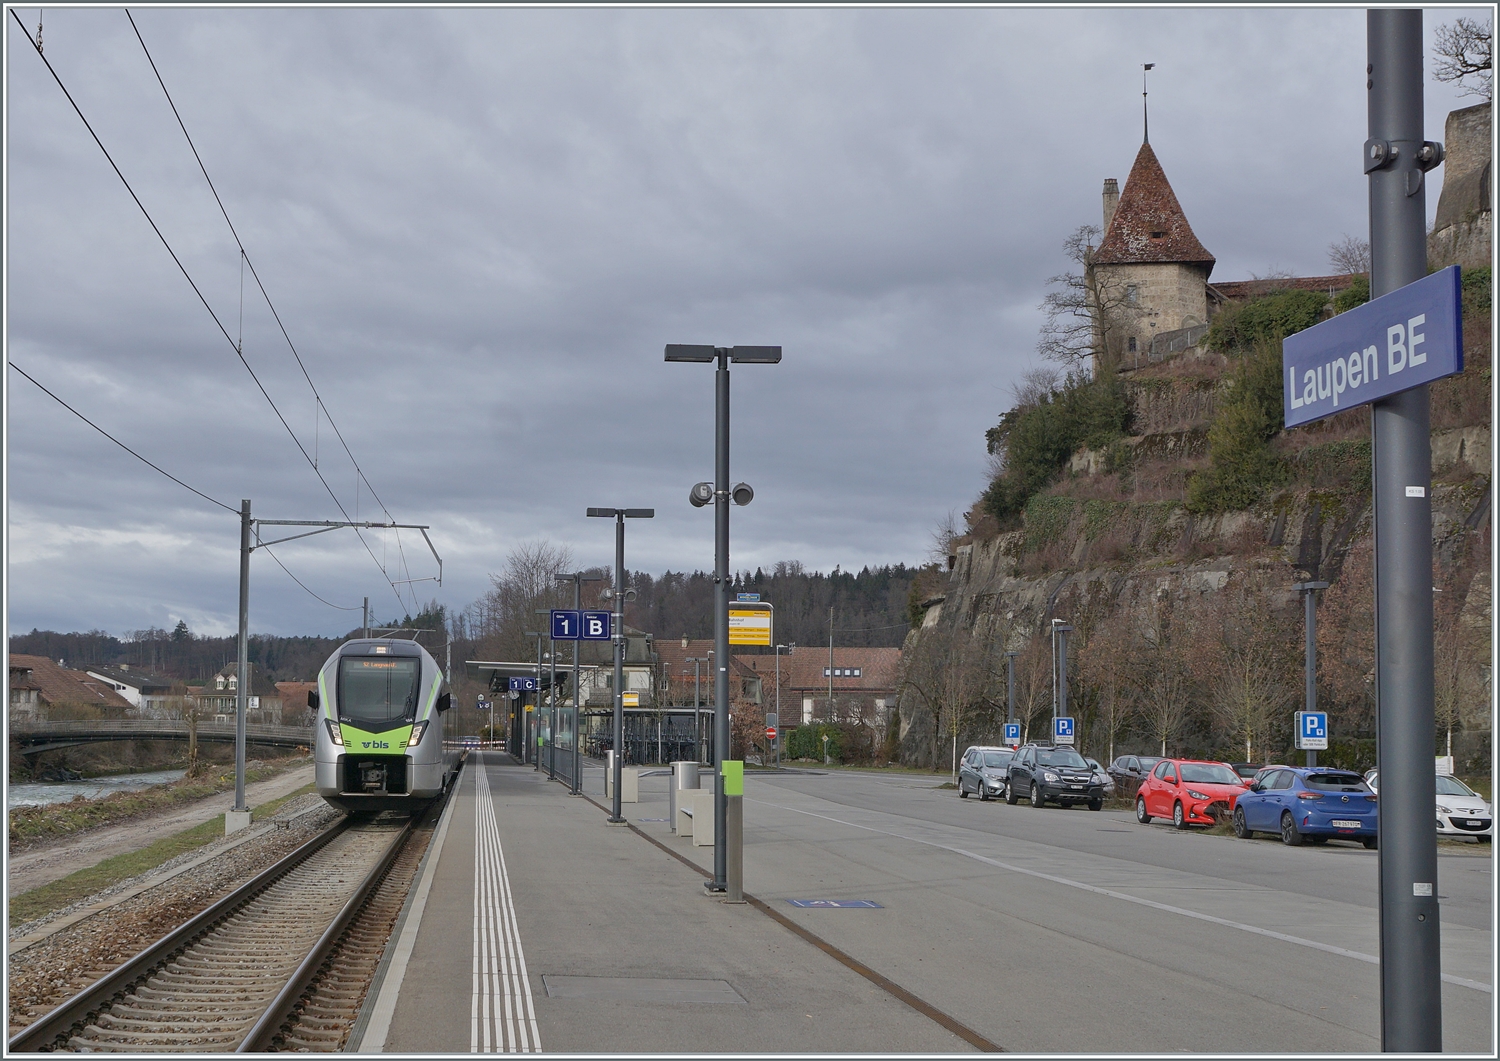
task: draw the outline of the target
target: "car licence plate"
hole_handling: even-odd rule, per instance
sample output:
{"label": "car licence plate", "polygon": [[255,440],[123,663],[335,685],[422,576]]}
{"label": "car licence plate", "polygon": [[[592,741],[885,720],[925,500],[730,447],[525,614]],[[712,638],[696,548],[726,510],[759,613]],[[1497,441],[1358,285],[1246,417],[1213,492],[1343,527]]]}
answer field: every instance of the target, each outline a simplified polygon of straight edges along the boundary
{"label": "car licence plate", "polygon": [[1085,787],[1081,784],[1070,784],[1070,789],[1076,790],[1080,790]]}
{"label": "car licence plate", "polygon": [[1335,820],[1331,823],[1334,828],[1353,829],[1359,828],[1361,824],[1359,821],[1343,820]]}
{"label": "car licence plate", "polygon": [[1472,828],[1483,828],[1487,823],[1482,820],[1477,820],[1471,819],[1467,821],[1467,825]]}

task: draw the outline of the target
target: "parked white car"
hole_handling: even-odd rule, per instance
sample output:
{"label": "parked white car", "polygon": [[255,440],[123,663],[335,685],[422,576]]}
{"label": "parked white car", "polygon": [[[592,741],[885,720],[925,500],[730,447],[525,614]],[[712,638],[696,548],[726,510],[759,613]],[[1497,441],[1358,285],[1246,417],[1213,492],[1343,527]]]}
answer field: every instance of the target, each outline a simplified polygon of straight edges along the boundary
{"label": "parked white car", "polygon": [[[1436,827],[1439,835],[1475,837],[1481,843],[1491,842],[1493,834],[1493,814],[1491,805],[1456,777],[1440,775],[1436,776]],[[1366,775],[1366,782],[1378,793],[1379,787],[1379,773],[1373,770]]]}

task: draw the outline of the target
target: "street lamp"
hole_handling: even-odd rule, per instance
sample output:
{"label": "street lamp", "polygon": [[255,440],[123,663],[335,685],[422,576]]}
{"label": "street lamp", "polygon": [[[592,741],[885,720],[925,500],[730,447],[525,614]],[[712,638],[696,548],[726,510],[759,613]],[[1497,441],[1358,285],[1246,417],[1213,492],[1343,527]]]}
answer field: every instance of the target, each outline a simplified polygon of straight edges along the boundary
{"label": "street lamp", "polygon": [[666,362],[716,363],[715,483],[697,483],[690,492],[690,504],[700,508],[712,501],[715,507],[715,639],[716,653],[714,727],[715,790],[714,801],[714,879],[704,885],[712,892],[727,891],[727,803],[722,766],[729,743],[729,651],[728,628],[729,581],[729,503],[748,504],[754,493],[745,483],[729,486],[730,410],[730,362],[778,364],[783,353],[780,346],[737,346],[728,348],[705,345],[668,344],[665,349]]}
{"label": "street lamp", "polygon": [[775,646],[774,653],[776,657],[775,665],[776,669],[776,689],[775,698],[777,725],[778,729],[777,737],[772,740],[773,747],[774,765],[779,769],[780,729],[781,725],[779,699],[780,688],[779,665],[779,657],[782,649],[786,649],[789,656],[795,648],[795,643],[785,645],[779,644]]}
{"label": "street lamp", "polygon": [[[573,670],[572,693],[574,706],[572,720],[573,743],[571,795],[581,796],[581,711],[579,669],[579,641],[575,639],[572,644],[573,654]],[[572,582],[574,586],[573,611],[581,610],[581,582],[586,581],[604,581],[604,576],[586,575],[581,570],[570,574],[554,574],[555,582]]]}
{"label": "street lamp", "polygon": [[654,518],[654,509],[641,508],[623,509],[590,507],[585,514],[589,517],[616,518],[616,549],[615,586],[610,596],[613,601],[613,725],[612,812],[608,820],[610,824],[624,824],[621,812],[621,785],[623,734],[623,715],[624,607],[625,599],[624,576],[624,519],[629,518]]}
{"label": "street lamp", "polygon": [[[1064,620],[1052,619],[1051,627],[1053,641],[1054,719],[1067,716],[1067,636],[1074,628]],[[1056,726],[1054,721],[1054,740],[1056,736]]]}
{"label": "street lamp", "polygon": [[[1305,711],[1311,712],[1316,710],[1316,592],[1329,588],[1330,583],[1323,581],[1308,581],[1294,584],[1293,588],[1304,595],[1305,611]],[[1306,767],[1312,768],[1317,766],[1317,750],[1306,749]]]}
{"label": "street lamp", "polygon": [[1007,658],[1007,722],[1012,724],[1015,720],[1015,661],[1020,652],[1009,649],[1005,654]]}

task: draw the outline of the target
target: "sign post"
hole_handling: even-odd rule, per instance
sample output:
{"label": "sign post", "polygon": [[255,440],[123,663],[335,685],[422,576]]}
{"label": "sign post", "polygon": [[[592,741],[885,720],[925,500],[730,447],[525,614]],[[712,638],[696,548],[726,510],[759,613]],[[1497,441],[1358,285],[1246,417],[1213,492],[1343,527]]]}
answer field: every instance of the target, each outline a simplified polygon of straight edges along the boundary
{"label": "sign post", "polygon": [[[1372,417],[1373,512],[1375,571],[1375,686],[1377,710],[1377,762],[1381,779],[1379,833],[1380,954],[1382,1049],[1389,1052],[1439,1052],[1442,1048],[1440,944],[1436,839],[1432,816],[1435,789],[1430,406],[1427,382],[1419,373],[1409,381],[1417,385],[1376,401]],[[1369,195],[1372,305],[1408,286],[1418,288],[1427,272],[1424,173],[1442,161],[1442,146],[1423,140],[1423,31],[1421,10],[1372,9],[1367,12],[1368,137],[1362,150]],[[1453,350],[1444,350],[1428,320],[1417,323],[1426,364],[1462,367],[1459,329],[1453,330]],[[1413,360],[1410,316],[1398,332],[1393,318],[1385,345],[1386,368],[1404,352],[1407,373]],[[1425,308],[1413,307],[1411,317],[1425,314]],[[1445,282],[1456,283],[1456,270]]]}

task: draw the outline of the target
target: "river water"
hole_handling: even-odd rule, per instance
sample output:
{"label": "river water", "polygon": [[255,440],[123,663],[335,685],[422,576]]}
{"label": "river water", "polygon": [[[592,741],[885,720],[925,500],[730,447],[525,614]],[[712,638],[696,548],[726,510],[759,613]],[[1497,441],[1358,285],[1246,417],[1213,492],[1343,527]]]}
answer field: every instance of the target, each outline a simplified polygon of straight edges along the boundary
{"label": "river water", "polygon": [[185,775],[184,769],[118,775],[65,782],[13,783],[8,786],[8,808],[45,805],[66,802],[80,795],[89,798],[97,798],[121,791],[135,791],[155,785],[172,783]]}

